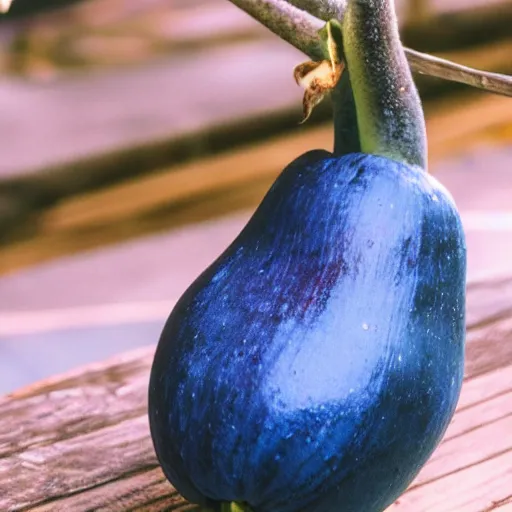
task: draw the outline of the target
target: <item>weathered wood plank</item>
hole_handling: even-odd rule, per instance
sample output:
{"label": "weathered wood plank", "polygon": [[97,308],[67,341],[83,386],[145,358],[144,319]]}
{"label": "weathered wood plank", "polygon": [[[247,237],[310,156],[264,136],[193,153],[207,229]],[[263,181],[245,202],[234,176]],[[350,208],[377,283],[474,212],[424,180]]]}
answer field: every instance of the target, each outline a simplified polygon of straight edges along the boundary
{"label": "weathered wood plank", "polygon": [[[0,460],[0,470],[11,475],[21,472],[26,477],[26,481],[18,477],[15,482],[21,498],[28,501],[22,502],[15,501],[0,503],[11,507],[34,506],[30,500],[37,496],[41,502],[50,500],[49,504],[41,510],[49,510],[53,507],[74,506],[73,510],[92,510],[85,505],[92,503],[87,499],[89,491],[77,497],[67,495],[92,487],[95,506],[108,507],[109,499],[116,500],[127,495],[137,510],[161,496],[176,501],[175,491],[163,480],[152,455],[145,415],[137,419],[126,421],[91,434],[84,434],[68,441],[41,448],[33,448],[18,456],[15,464],[6,465]],[[455,443],[449,439],[442,444],[422,473],[409,492],[414,494],[410,506],[404,507],[403,497],[400,501],[400,510],[415,512],[419,510],[459,510],[454,508],[413,508],[417,494],[422,500],[425,493],[431,493],[430,488],[417,493],[419,487],[434,485],[445,477],[451,478],[455,474],[489,459],[500,458],[506,436],[510,432],[509,425],[496,422],[488,424],[475,405],[473,420],[482,420],[467,436],[458,436]],[[167,505],[159,502],[154,510],[166,510]],[[512,375],[512,367],[508,367],[508,383]],[[53,475],[51,485],[47,484],[49,474]],[[139,449],[131,452],[133,442]],[[482,452],[475,452],[475,446],[482,448]],[[488,435],[493,441],[489,449]],[[474,512],[481,508],[467,508]],[[499,471],[499,467],[492,466],[494,471]],[[26,484],[29,488],[29,492],[24,491]],[[125,510],[124,506],[115,510]],[[73,461],[68,467],[67,461]],[[136,479],[131,475],[136,472]]]}
{"label": "weathered wood plank", "polygon": [[464,384],[464,392],[461,396],[458,403],[458,409],[461,413],[465,410],[471,407],[491,400],[508,392],[503,383],[507,379],[509,370],[507,366],[493,371],[489,373],[482,375],[476,379],[466,378]]}
{"label": "weathered wood plank", "polygon": [[[508,448],[512,451],[512,446],[507,446],[504,440],[512,431],[512,414],[503,414],[498,420],[491,420],[481,412],[482,406],[475,406],[471,415],[467,413],[457,419],[460,425],[464,422],[463,431],[456,436],[448,430],[445,440],[432,456],[428,464],[416,480],[411,489],[434,482],[459,471],[463,468],[474,466],[481,461],[497,457]],[[494,407],[501,405],[500,401],[495,400]],[[512,371],[509,371],[508,377],[512,380]],[[511,399],[512,393],[509,393],[507,399]]]}
{"label": "weathered wood plank", "polygon": [[512,278],[508,279],[502,279],[493,281],[493,287],[489,287],[488,282],[469,282],[468,287],[469,293],[478,293],[479,299],[479,305],[478,309],[469,308],[466,314],[466,320],[467,324],[470,329],[476,329],[511,313],[507,306],[512,300]]}
{"label": "weathered wood plank", "polygon": [[1,398],[0,403],[0,418],[10,417],[10,421],[0,422],[0,459],[19,453],[32,446],[43,446],[107,427],[128,419],[139,417],[145,413],[147,396],[146,386],[148,369],[151,363],[153,348],[144,350],[136,351],[118,360],[106,370],[104,364],[94,365],[84,375],[81,370],[72,373],[64,379],[45,383],[43,390],[37,385],[23,389],[9,398]]}
{"label": "weathered wood plank", "polygon": [[467,357],[466,372],[466,376],[477,376],[497,369],[506,366],[512,362],[512,322],[511,311],[509,310],[500,315],[500,319],[492,322],[478,329],[469,330],[467,336],[467,349],[466,353]]}
{"label": "weathered wood plank", "polygon": [[29,508],[33,512],[52,512],[56,510],[69,511],[80,511],[123,512],[133,511],[146,512],[173,511],[184,512],[198,509],[197,507],[186,502],[180,496],[169,484],[159,468],[145,470],[140,473],[90,489],[85,493],[80,493],[61,498],[55,501]]}
{"label": "weathered wood plank", "polygon": [[[414,488],[404,494],[393,506],[389,508],[387,512],[414,512],[419,511],[452,512],[480,512],[492,505],[494,500],[498,501],[510,495],[510,483],[512,479],[512,448],[495,456],[457,471],[427,485]],[[501,434],[502,438],[507,433],[502,431]]]}
{"label": "weathered wood plank", "polygon": [[1,489],[5,484],[0,484],[1,496],[0,501],[1,509],[11,509],[15,506],[21,508],[31,506],[110,482],[124,475],[133,475],[143,470],[152,469],[157,466],[148,429],[148,421],[145,414],[138,417],[121,421],[116,424],[43,446],[32,447],[8,458],[0,459],[0,479],[11,487],[13,483],[17,489]]}
{"label": "weathered wood plank", "polygon": [[[501,421],[505,418],[512,418],[512,380],[510,384],[510,389],[503,389],[503,379],[511,378],[510,369],[507,365],[500,374],[500,387],[497,394],[483,401],[468,405],[463,407],[459,404],[457,417],[452,422],[445,436],[445,441],[463,436],[469,431],[480,426],[483,417],[488,423]],[[478,380],[479,387],[485,387],[483,383]],[[492,375],[496,372],[493,372],[487,375]]]}
{"label": "weathered wood plank", "polygon": [[[0,416],[4,420],[0,426],[0,510],[110,510],[187,510],[191,507],[183,502],[161,474],[151,444],[146,416],[147,380],[154,346],[30,386],[0,400]],[[473,284],[468,287],[468,317],[476,317],[482,304],[492,313],[487,321],[481,320],[476,327],[468,327],[468,369],[458,410],[443,442],[407,493],[390,510],[413,512],[424,510],[439,512],[456,510],[481,511],[495,500],[502,501],[508,499],[512,453],[512,354],[496,350],[497,345],[510,345],[506,339],[489,337],[490,332],[506,332],[511,320],[512,283],[511,279]],[[489,309],[489,297],[493,292],[502,302]],[[480,357],[483,348],[494,357]],[[481,350],[471,350],[478,345]]]}

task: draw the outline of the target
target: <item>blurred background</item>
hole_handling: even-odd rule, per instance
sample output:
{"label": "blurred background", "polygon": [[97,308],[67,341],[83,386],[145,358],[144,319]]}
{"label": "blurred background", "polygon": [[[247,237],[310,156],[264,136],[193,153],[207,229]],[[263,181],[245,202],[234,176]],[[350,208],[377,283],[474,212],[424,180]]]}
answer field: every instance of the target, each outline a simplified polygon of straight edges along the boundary
{"label": "blurred background", "polygon": [[[303,151],[318,147],[332,149],[329,103],[321,104],[307,124],[300,127],[302,92],[294,83],[291,70],[305,58],[225,0],[48,0],[44,3],[34,0],[15,0],[9,14],[0,18],[0,394],[32,382],[132,348],[155,343],[171,307],[188,285],[236,236],[280,170]],[[418,76],[417,80],[426,110],[432,173],[452,192],[460,209],[468,237],[469,279],[512,273],[512,100],[452,83]],[[508,0],[404,0],[398,3],[402,37],[406,45],[485,70],[512,74],[512,2]]]}

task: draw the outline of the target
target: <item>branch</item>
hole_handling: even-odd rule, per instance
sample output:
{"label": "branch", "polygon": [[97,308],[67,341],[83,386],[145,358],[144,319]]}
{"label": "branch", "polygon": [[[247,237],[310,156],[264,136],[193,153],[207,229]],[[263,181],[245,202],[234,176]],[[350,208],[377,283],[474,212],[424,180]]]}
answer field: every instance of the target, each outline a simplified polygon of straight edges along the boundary
{"label": "branch", "polygon": [[[345,0],[265,0],[229,0],[234,4],[254,18],[275,34],[314,60],[320,60],[325,58],[321,50],[318,32],[323,25],[322,20],[326,21],[332,18],[342,20],[346,5]],[[512,97],[512,77],[503,74],[481,71],[454,63],[450,61],[405,48],[405,52],[409,63],[414,72],[462,83],[494,93]]]}
{"label": "branch", "polygon": [[494,93],[507,96],[512,96],[512,76],[478,70],[455,63],[451,61],[406,48],[406,55],[412,70],[418,73],[461,83],[488,91]]}

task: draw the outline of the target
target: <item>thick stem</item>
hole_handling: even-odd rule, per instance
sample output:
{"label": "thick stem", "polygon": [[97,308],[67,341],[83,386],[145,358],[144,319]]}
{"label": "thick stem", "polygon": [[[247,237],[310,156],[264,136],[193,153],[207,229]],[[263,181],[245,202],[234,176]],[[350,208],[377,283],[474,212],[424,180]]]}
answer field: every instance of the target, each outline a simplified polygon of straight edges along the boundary
{"label": "thick stem", "polygon": [[349,0],[343,23],[343,40],[345,56],[351,79],[355,100],[361,147],[363,152],[387,157],[426,169],[427,165],[427,150],[425,122],[421,103],[399,36],[398,27],[393,0]]}

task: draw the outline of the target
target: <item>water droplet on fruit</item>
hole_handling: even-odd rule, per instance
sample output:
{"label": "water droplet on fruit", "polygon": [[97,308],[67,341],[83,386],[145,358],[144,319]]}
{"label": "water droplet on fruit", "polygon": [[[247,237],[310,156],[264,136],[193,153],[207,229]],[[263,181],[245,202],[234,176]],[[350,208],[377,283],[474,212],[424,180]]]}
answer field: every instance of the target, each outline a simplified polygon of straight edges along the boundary
{"label": "water droplet on fruit", "polygon": [[362,326],[363,330],[367,331],[369,329],[369,325],[367,323],[363,323]]}

